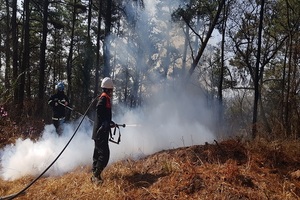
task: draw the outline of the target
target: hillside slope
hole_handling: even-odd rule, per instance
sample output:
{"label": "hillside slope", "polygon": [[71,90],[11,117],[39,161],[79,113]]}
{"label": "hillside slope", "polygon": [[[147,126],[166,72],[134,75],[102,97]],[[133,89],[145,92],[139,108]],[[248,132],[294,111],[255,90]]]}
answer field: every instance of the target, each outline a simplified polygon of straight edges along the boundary
{"label": "hillside slope", "polygon": [[[102,185],[96,186],[90,182],[91,170],[90,166],[84,166],[60,177],[43,177],[30,187],[24,195],[17,197],[17,199],[105,199],[124,199],[128,200],[139,199],[147,200],[154,199],[257,199],[300,199],[300,141],[279,141],[270,143],[261,139],[250,143],[242,142],[235,140],[229,140],[218,143],[192,146],[162,151],[138,160],[129,159],[114,163],[108,166],[104,172],[103,177],[105,181]],[[19,191],[32,181],[34,177],[24,177],[15,181],[4,181],[0,179],[0,199],[7,195],[15,193]]]}

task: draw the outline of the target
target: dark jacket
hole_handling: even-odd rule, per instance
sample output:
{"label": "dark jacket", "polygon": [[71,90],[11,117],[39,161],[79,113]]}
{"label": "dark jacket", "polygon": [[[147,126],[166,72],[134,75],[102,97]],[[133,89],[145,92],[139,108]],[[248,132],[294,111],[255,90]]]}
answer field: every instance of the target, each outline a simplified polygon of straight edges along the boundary
{"label": "dark jacket", "polygon": [[111,102],[110,98],[104,91],[99,98],[96,108],[96,113],[97,111],[96,118],[94,124],[93,130],[92,139],[97,140],[101,139],[108,140],[109,133],[110,129],[110,124],[112,120],[112,117]]}
{"label": "dark jacket", "polygon": [[69,105],[69,100],[68,98],[63,91],[58,91],[58,92],[54,94],[49,98],[48,103],[52,108],[53,112],[53,118],[61,118],[65,117],[65,106],[64,106],[60,104],[65,104],[66,101]]}

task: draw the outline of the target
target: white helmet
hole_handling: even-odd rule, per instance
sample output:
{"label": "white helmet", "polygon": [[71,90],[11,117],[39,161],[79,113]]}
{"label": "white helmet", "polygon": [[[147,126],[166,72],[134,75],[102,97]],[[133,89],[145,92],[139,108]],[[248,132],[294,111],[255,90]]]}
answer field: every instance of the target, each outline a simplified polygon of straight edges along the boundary
{"label": "white helmet", "polygon": [[106,77],[102,80],[101,84],[101,88],[112,89],[113,89],[113,84],[112,80],[108,77]]}

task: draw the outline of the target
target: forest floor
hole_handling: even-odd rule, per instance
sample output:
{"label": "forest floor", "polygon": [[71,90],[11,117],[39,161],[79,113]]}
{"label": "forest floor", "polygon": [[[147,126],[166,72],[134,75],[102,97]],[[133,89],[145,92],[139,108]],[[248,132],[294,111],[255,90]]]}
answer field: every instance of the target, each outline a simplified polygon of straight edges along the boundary
{"label": "forest floor", "polygon": [[[251,142],[241,141],[235,138],[223,141],[216,141],[212,144],[197,145],[161,151],[138,160],[127,159],[110,164],[103,173],[104,183],[98,186],[90,182],[91,170],[90,166],[82,166],[73,171],[58,177],[42,177],[27,189],[24,194],[19,195],[16,199],[62,199],[67,200],[81,199],[130,200],[141,199],[145,200],[164,199],[207,199],[226,200],[247,199],[256,200],[270,199],[274,200],[291,199],[300,200],[300,141],[294,140],[268,141],[264,139],[257,139]],[[23,133],[22,137],[36,138],[43,128],[44,123],[35,121],[36,125],[34,129],[25,124],[5,123],[0,124],[0,150],[4,145],[13,143],[16,138],[20,137],[19,133]],[[35,177],[28,176],[12,181],[5,181],[0,178],[0,200],[12,194],[16,194],[29,184]]]}

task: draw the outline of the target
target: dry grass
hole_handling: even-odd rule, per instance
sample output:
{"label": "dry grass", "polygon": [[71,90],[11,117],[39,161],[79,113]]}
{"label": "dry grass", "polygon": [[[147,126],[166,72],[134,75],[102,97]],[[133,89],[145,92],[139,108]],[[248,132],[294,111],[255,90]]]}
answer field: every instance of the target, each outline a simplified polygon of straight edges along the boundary
{"label": "dry grass", "polygon": [[[138,199],[148,200],[161,199],[210,199],[223,200],[249,199],[253,200],[276,199],[296,200],[300,199],[300,141],[277,141],[269,142],[262,139],[249,142],[242,142],[235,140],[227,140],[219,143],[200,145],[162,151],[138,160],[129,159],[114,163],[106,168],[103,175],[104,183],[98,187],[90,182],[91,172],[90,166],[83,166],[69,173],[59,177],[43,177],[30,187],[19,199],[52,199],[72,200],[77,199],[133,200]],[[24,177],[14,181],[4,181],[0,179],[0,198],[18,192],[31,182],[35,177]]]}
{"label": "dry grass", "polygon": [[[17,198],[24,199],[122,199],[126,200],[137,199],[231,199],[300,199],[300,143],[296,141],[283,141],[271,144],[264,141],[254,141],[250,143],[241,143],[234,140],[230,140],[219,143],[193,146],[189,147],[162,151],[136,161],[130,159],[118,162],[108,166],[104,172],[105,182],[98,187],[90,182],[91,170],[89,166],[82,167],[60,177],[44,177],[40,179],[25,192],[27,193]],[[0,180],[0,197],[18,192],[26,186],[34,177],[25,177],[18,180],[9,182]]]}

